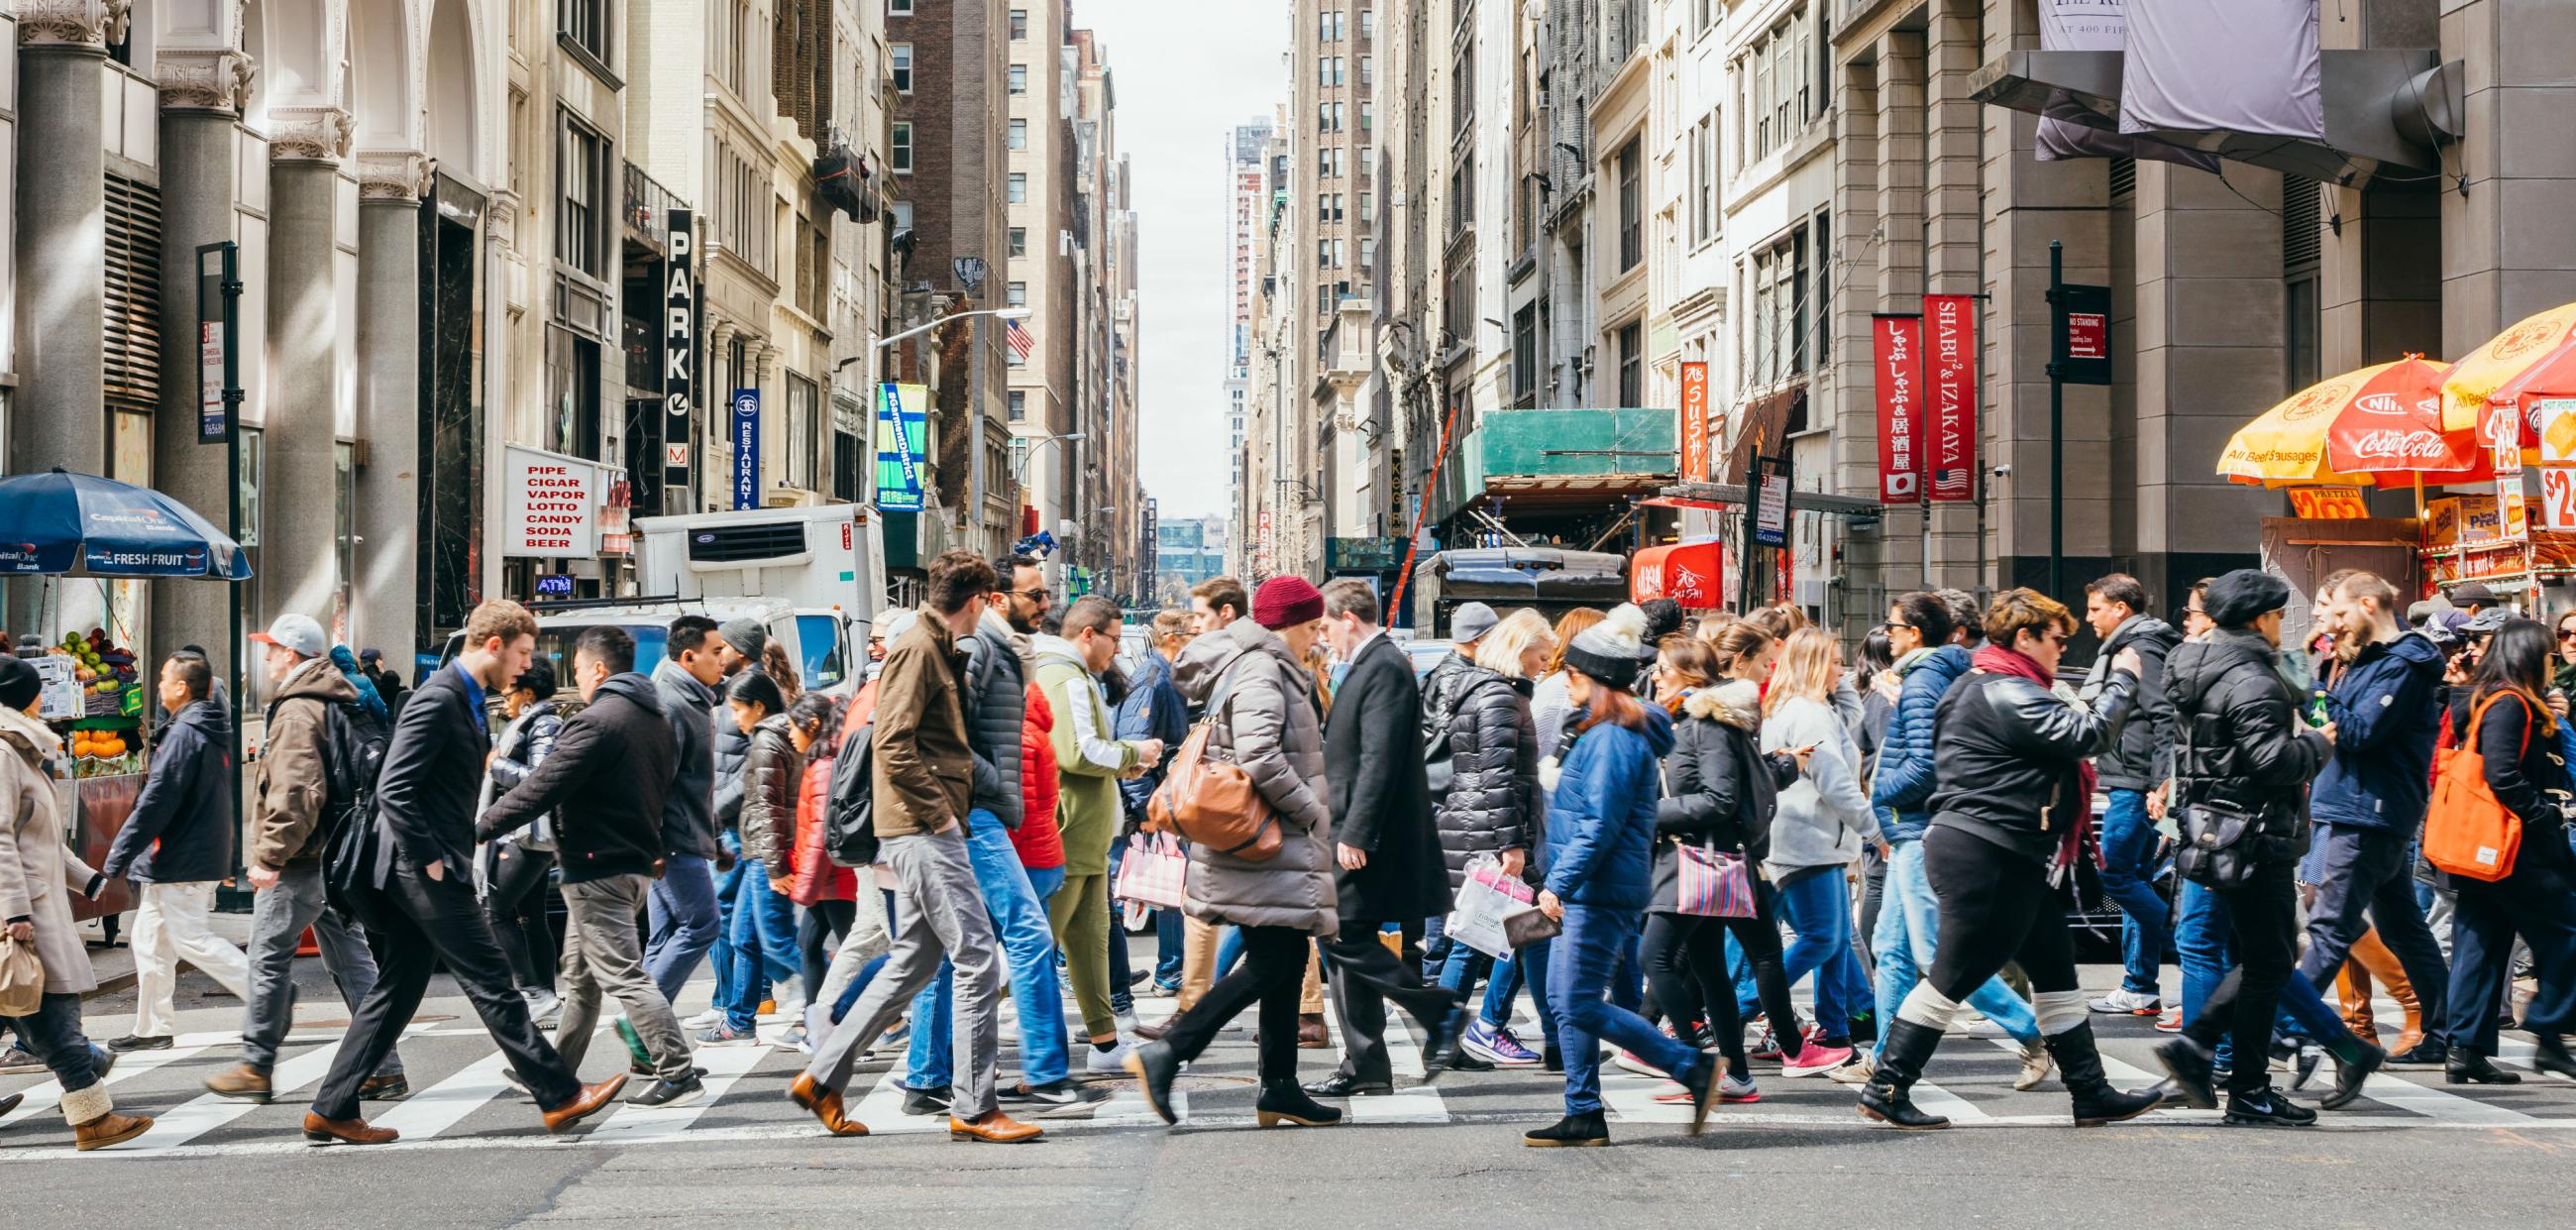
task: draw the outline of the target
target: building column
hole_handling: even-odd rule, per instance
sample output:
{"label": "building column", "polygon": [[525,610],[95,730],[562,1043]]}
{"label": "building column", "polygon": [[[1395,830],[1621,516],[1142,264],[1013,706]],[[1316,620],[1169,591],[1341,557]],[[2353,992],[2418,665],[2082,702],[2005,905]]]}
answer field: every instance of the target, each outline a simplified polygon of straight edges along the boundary
{"label": "building column", "polygon": [[[1877,433],[1871,317],[1879,305],[1877,281],[1854,268],[1848,277],[1840,269],[1859,264],[1852,254],[1866,252],[1865,245],[1877,229],[1880,178],[1879,71],[1873,48],[1835,66],[1840,104],[1834,108],[1836,164],[1832,222],[1836,250],[1824,267],[1831,292],[1830,376],[1839,395],[1833,407],[1833,491],[1875,499],[1877,491]],[[1849,574],[1874,579],[1886,593],[1911,589],[1915,573],[1911,559],[1920,535],[1909,530],[1905,510],[1890,508],[1874,530],[1857,531],[1848,537]],[[1740,517],[1724,517],[1721,532],[1740,554]],[[1733,303],[1728,311],[1741,317],[1749,312],[1749,303]],[[1742,475],[1720,474],[1719,482],[1742,482]],[[1857,595],[1854,605],[1866,605],[1867,595]]]}
{"label": "building column", "polygon": [[[20,383],[12,398],[6,471],[34,473],[54,466],[98,476],[108,472],[108,437],[104,403],[105,165],[101,95],[108,8],[95,0],[50,0],[20,5],[18,46],[5,51],[18,57],[17,278]],[[24,581],[7,587],[9,609],[0,613],[0,625],[24,631],[56,631],[40,624],[45,586]],[[64,611],[65,624],[89,618]]]}
{"label": "building column", "polygon": [[[1924,208],[1926,219],[1923,256],[1926,293],[1977,294],[1984,292],[1984,246],[1979,214],[1983,188],[1981,106],[1969,96],[1970,78],[1981,66],[1981,0],[1936,0],[1925,41]],[[1973,501],[1931,504],[1931,577],[1938,585],[1974,589],[1979,582],[1981,508]],[[1994,362],[1984,345],[1994,315],[1987,300],[1977,300],[1973,312],[1980,344],[1975,371],[1989,370]],[[1971,494],[1985,491],[1990,480],[1986,449],[1978,447],[1978,471],[1971,476]],[[1980,432],[1988,410],[1979,406]]]}
{"label": "building column", "polygon": [[270,362],[263,420],[265,522],[262,528],[264,583],[262,623],[285,613],[306,614],[332,627],[337,588],[336,377],[336,234],[341,158],[348,152],[349,116],[335,109],[317,109],[280,119],[272,143],[267,328]]}
{"label": "building column", "polygon": [[360,647],[376,647],[408,674],[419,642],[415,588],[419,535],[420,413],[421,197],[426,190],[424,159],[413,151],[360,156],[359,267],[356,310],[357,437],[364,447],[355,483],[353,525],[357,536],[351,636]]}
{"label": "building column", "polygon": [[2508,0],[2445,0],[2439,20],[2441,60],[2467,63],[2467,134],[2456,157],[2463,188],[2440,194],[2444,354],[2461,357],[2529,314],[2576,300],[2576,146],[2565,137],[2564,124],[2576,87],[2571,87],[2564,51],[2576,37],[2576,6]]}
{"label": "building column", "polygon": [[[253,67],[247,56],[228,50],[180,54],[165,50],[156,63],[160,89],[159,165],[162,232],[160,299],[163,374],[154,435],[154,486],[185,503],[220,529],[228,525],[233,495],[227,469],[228,450],[222,443],[199,443],[200,384],[196,359],[200,324],[198,247],[236,238],[239,107],[248,94]],[[186,644],[205,648],[217,678],[228,678],[235,646],[226,645],[231,603],[240,595],[233,585],[196,582],[156,585],[149,652],[156,661]],[[257,358],[236,339],[236,359],[245,375]]]}

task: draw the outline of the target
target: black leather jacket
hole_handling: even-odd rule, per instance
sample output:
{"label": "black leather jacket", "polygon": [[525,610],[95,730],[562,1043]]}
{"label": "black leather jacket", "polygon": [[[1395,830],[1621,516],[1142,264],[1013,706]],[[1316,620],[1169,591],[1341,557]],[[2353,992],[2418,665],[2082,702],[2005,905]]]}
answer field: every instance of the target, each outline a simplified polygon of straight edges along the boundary
{"label": "black leather jacket", "polygon": [[2273,650],[2256,632],[2222,629],[2171,650],[2162,679],[2176,720],[2173,803],[2178,807],[2207,802],[2225,803],[2258,816],[2263,843],[2255,855],[2270,860],[2295,859],[2304,849],[2306,787],[2331,756],[2331,742],[2299,720],[2299,698],[2275,670]]}
{"label": "black leather jacket", "polygon": [[1959,828],[2041,862],[2049,859],[2076,816],[2089,812],[2090,800],[2081,787],[2079,762],[2098,752],[2126,715],[2134,699],[2138,679],[2128,671],[2113,670],[2091,708],[2069,702],[2026,678],[1974,669],[1951,688],[1936,711],[1934,745],[1935,787],[1929,804],[1934,825]]}

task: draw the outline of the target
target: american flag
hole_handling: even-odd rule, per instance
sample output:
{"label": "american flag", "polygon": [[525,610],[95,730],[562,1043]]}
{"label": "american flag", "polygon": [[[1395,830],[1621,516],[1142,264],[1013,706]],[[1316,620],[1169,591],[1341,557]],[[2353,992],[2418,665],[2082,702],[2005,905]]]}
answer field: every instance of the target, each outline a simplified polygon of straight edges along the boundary
{"label": "american flag", "polygon": [[1005,342],[1020,361],[1027,361],[1035,346],[1033,335],[1017,320],[1007,320]]}

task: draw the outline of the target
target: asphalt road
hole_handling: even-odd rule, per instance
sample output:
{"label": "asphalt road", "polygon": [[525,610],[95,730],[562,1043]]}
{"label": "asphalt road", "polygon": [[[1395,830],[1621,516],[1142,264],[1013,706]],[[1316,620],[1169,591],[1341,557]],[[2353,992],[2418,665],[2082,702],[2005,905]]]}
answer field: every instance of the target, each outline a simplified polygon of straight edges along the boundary
{"label": "asphalt road", "polygon": [[[877,1134],[856,1141],[826,1138],[781,1096],[799,1061],[784,1047],[702,1050],[722,1087],[706,1103],[657,1116],[622,1109],[565,1138],[545,1135],[531,1106],[498,1086],[490,1047],[451,986],[437,986],[405,1048],[416,1094],[370,1114],[408,1127],[405,1144],[374,1150],[306,1147],[295,1133],[301,1098],[258,1109],[200,1099],[197,1081],[233,1058],[239,1006],[192,972],[182,977],[180,1050],[126,1057],[113,1084],[121,1108],[161,1116],[162,1127],[122,1150],[78,1156],[50,1106],[0,1119],[0,1197],[12,1226],[497,1227],[540,1221],[735,1227],[840,1218],[868,1225],[1230,1227],[1806,1226],[2227,1224],[2273,1226],[2565,1225],[2567,1172],[2576,1161],[2576,1085],[2543,1077],[2509,1090],[2449,1091],[2434,1072],[2389,1077],[2360,1108],[2307,1131],[2229,1130],[2194,1112],[2161,1112],[2134,1125],[2082,1131],[2063,1126],[2064,1096],[2054,1081],[2027,1095],[2010,1091],[2013,1058],[1986,1036],[1953,1036],[1929,1076],[1973,1121],[1949,1132],[1910,1136],[1866,1125],[1850,1113],[1852,1089],[1756,1067],[1764,1101],[1722,1109],[1705,1137],[1684,1137],[1676,1109],[1652,1104],[1653,1080],[1612,1071],[1613,1149],[1527,1150],[1519,1132],[1556,1115],[1561,1084],[1540,1072],[1464,1074],[1361,1103],[1345,1128],[1253,1129],[1249,1034],[1231,1031],[1184,1080],[1190,1100],[1179,1130],[1148,1122],[1123,1081],[1092,1119],[1053,1120],[1044,1142],[1012,1148],[950,1143],[938,1122],[896,1114],[880,1060],[861,1069],[851,1098]],[[309,960],[307,1006],[280,1071],[318,1076],[342,1014]],[[2111,1060],[2141,1067],[2155,1038],[2142,1018],[2101,1020]],[[102,1039],[127,1029],[130,997],[93,1000],[88,1025]],[[48,1090],[44,1076],[0,1077],[0,1092]],[[603,1038],[589,1066],[601,1076],[618,1050]],[[1306,1052],[1311,1075],[1327,1068],[1328,1053]]]}

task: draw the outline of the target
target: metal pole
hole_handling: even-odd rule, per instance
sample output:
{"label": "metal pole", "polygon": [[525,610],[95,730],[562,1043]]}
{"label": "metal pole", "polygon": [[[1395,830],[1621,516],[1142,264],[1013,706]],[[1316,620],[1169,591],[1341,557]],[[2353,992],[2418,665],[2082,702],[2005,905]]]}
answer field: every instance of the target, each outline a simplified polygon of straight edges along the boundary
{"label": "metal pole", "polygon": [[[237,267],[238,249],[234,241],[223,241],[198,248],[198,274],[202,277],[208,255],[219,256],[220,274],[218,289],[224,341],[220,398],[224,405],[226,531],[238,549],[242,539],[240,487],[240,413],[245,396],[238,379],[238,307],[243,288]],[[228,616],[227,662],[229,711],[228,758],[231,796],[237,808],[241,802],[245,767],[243,763],[244,638],[242,592],[228,574],[217,581],[226,587]],[[236,848],[234,876],[243,874],[243,853]]]}
{"label": "metal pole", "polygon": [[2064,526],[2062,462],[2063,458],[2063,371],[2066,343],[2062,297],[2062,241],[2052,241],[2050,245],[2050,288],[2048,294],[2051,334],[2049,452],[2050,490],[2049,503],[2050,547],[2048,576],[2049,597],[2061,599],[2064,592]]}

